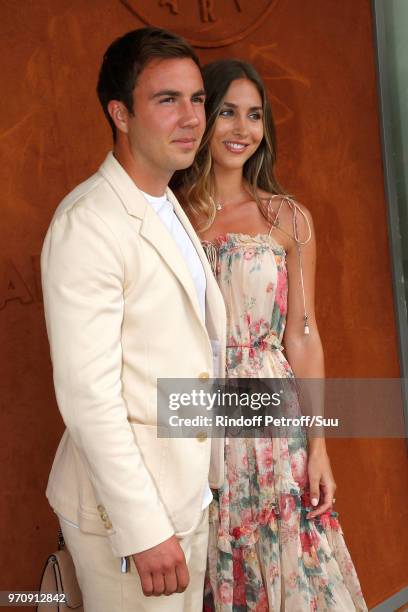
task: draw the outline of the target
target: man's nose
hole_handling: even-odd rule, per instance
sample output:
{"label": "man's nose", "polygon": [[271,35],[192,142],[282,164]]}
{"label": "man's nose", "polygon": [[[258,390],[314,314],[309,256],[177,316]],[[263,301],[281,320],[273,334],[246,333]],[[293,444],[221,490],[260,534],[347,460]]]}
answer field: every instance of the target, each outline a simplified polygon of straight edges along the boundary
{"label": "man's nose", "polygon": [[195,106],[191,103],[186,103],[184,106],[182,115],[181,119],[181,123],[182,127],[197,127],[200,123],[200,107]]}

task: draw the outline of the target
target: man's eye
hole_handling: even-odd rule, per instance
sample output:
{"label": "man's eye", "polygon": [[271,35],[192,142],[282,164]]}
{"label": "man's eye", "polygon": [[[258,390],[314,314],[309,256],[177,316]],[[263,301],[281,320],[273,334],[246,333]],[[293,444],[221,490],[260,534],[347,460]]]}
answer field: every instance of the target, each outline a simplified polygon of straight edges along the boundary
{"label": "man's eye", "polygon": [[193,97],[192,101],[194,102],[192,103],[203,104],[204,104],[205,100],[204,96],[196,96],[198,97]]}
{"label": "man's eye", "polygon": [[161,98],[160,103],[172,103],[176,100],[175,99],[174,97],[167,97],[162,99]]}

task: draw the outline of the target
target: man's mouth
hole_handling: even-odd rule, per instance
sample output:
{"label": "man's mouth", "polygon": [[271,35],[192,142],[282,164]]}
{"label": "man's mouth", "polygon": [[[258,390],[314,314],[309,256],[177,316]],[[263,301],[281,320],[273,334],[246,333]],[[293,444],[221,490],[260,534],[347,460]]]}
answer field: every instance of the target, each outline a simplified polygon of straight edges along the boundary
{"label": "man's mouth", "polygon": [[193,149],[196,145],[196,139],[192,138],[182,138],[178,139],[174,139],[172,142],[178,145],[182,148],[187,149]]}

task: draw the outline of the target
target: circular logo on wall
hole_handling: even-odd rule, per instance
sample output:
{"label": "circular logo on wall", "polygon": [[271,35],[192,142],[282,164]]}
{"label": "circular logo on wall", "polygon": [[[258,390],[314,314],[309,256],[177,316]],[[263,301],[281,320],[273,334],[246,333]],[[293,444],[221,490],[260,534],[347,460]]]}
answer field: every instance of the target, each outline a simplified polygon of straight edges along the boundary
{"label": "circular logo on wall", "polygon": [[243,39],[260,26],[268,16],[279,0],[151,0],[147,3],[140,0],[120,0],[121,4],[146,25],[158,26],[175,32],[184,37],[193,45],[200,48],[212,48],[230,45]]}

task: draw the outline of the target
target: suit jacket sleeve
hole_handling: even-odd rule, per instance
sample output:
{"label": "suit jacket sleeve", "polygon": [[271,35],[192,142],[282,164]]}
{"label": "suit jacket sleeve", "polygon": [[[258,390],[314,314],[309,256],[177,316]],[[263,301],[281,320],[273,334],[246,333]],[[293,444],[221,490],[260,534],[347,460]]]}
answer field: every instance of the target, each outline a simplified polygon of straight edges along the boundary
{"label": "suit jacket sleeve", "polygon": [[128,420],[121,387],[122,354],[121,349],[121,327],[124,314],[124,260],[118,242],[105,222],[94,212],[78,203],[54,219],[45,240],[42,255],[42,275],[45,311],[52,358],[57,401],[64,421],[85,463],[99,503],[104,506],[113,527],[108,533],[115,556],[124,556],[147,549],[165,540],[175,533],[138,448]]}

